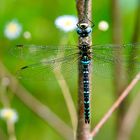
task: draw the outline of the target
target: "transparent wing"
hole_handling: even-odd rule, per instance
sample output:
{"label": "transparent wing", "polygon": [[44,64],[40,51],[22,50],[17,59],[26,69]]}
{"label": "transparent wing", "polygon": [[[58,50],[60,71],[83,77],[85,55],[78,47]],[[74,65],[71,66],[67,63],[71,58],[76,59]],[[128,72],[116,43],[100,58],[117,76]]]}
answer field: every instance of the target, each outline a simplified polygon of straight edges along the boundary
{"label": "transparent wing", "polygon": [[[93,60],[93,72],[103,76],[104,77],[112,77],[113,71],[112,71],[115,65],[121,65],[123,71],[128,71],[126,72],[131,73],[131,69],[128,66],[128,64],[135,65],[135,72],[139,71],[140,69],[140,45],[138,42],[137,44],[133,44],[117,45],[110,44],[104,45],[97,45],[93,46],[93,52],[92,56]],[[120,54],[122,55],[119,55]]]}
{"label": "transparent wing", "polygon": [[[78,55],[78,50],[76,46],[72,45],[66,46],[65,45],[61,46],[45,46],[27,45],[17,45],[17,46],[11,49],[10,48],[10,53],[18,58],[20,62],[19,61],[20,65],[19,69],[16,73],[16,76],[21,79],[32,80],[39,80],[54,79],[54,73],[53,71],[58,68],[61,67],[61,71],[64,72],[62,73],[68,76],[70,72],[74,71],[74,69],[76,70],[76,62],[78,58],[77,53]],[[24,63],[24,65],[23,65],[20,63]],[[75,67],[74,65],[75,63]]]}
{"label": "transparent wing", "polygon": [[66,55],[73,53],[75,53],[79,50],[77,50],[77,46],[71,45],[67,46],[69,45],[55,46],[47,46],[39,45],[41,46],[33,45],[17,45],[17,46],[10,49],[10,54],[12,54],[14,56],[23,60],[35,60],[35,61],[39,59],[47,58],[53,56],[55,56],[61,53],[62,51],[62,53],[64,52],[68,54]]}
{"label": "transparent wing", "polygon": [[[13,55],[14,55],[24,60],[27,60],[27,64],[20,68],[17,73],[18,77],[24,79],[30,79],[43,80],[50,79],[54,75],[53,71],[60,67],[63,74],[69,77],[75,74],[77,69],[78,51],[77,47],[73,45],[74,46],[42,46],[28,45],[22,46],[24,45],[20,45],[10,51]],[[138,44],[128,44],[120,46],[121,45],[106,44],[108,45],[96,45],[92,46],[93,72],[104,77],[112,77],[112,72],[114,65],[121,64],[124,71],[128,67],[128,63],[134,65],[137,71],[140,70],[140,44],[136,43]],[[121,52],[122,56],[121,58],[116,54],[119,54]],[[130,57],[132,53],[135,53],[131,56],[134,56],[130,58]],[[129,72],[131,72],[129,68]]]}
{"label": "transparent wing", "polygon": [[38,81],[47,80],[55,80],[54,73],[59,71],[60,70],[62,74],[66,77],[68,76],[68,77],[72,76],[70,74],[70,72],[74,72],[77,69],[75,61],[76,63],[77,61],[77,54],[72,54],[62,57],[58,57],[50,59],[45,58],[35,63],[33,63],[25,65],[19,69],[16,73],[17,78],[27,80],[40,80]]}

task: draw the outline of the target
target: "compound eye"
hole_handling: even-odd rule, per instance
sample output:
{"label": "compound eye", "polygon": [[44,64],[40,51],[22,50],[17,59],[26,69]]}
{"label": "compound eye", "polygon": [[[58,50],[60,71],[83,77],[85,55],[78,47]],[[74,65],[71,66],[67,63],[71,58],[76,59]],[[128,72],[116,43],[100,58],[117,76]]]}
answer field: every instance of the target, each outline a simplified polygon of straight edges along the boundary
{"label": "compound eye", "polygon": [[91,33],[92,32],[92,28],[90,27],[89,27],[85,30],[87,30],[87,33]]}
{"label": "compound eye", "polygon": [[76,29],[76,30],[78,34],[81,34],[82,32],[83,31],[79,28]]}

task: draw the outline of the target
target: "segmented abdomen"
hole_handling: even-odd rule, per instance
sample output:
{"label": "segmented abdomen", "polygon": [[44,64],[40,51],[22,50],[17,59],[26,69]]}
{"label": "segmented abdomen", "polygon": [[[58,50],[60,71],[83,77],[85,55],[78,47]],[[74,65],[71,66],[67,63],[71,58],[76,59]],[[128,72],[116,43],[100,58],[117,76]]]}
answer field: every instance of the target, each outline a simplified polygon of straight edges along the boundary
{"label": "segmented abdomen", "polygon": [[90,102],[89,98],[90,94],[89,85],[89,63],[87,64],[83,64],[83,70],[82,68],[83,72],[83,81],[84,95],[84,109],[85,123],[90,123]]}

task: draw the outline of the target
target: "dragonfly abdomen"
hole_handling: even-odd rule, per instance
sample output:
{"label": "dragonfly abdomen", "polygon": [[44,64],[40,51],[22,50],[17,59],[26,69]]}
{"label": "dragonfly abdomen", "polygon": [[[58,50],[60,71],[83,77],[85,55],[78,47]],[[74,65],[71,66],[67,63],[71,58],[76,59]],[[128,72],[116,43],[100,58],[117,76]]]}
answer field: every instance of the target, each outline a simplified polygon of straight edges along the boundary
{"label": "dragonfly abdomen", "polygon": [[83,93],[84,97],[84,109],[85,123],[90,123],[90,102],[89,97],[90,97],[89,82],[89,68],[90,60],[86,61],[81,61],[82,66],[83,66],[82,70],[83,74],[83,91],[84,95]]}

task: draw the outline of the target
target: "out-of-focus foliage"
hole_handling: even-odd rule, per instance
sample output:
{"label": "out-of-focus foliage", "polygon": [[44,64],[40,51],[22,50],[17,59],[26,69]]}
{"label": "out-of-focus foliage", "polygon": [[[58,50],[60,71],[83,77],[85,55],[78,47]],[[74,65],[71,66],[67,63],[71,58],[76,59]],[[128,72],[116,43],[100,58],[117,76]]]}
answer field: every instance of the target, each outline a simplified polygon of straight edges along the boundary
{"label": "out-of-focus foliage", "polygon": [[[71,1],[61,0],[54,0],[56,1],[48,0],[0,0],[0,61],[14,74],[23,62],[19,60],[11,54],[9,50],[14,47],[18,44],[22,44],[59,45],[62,38],[68,34],[59,30],[55,25],[55,19],[60,16],[65,15],[77,15],[76,10],[75,0]],[[63,138],[51,127],[39,118],[29,109],[15,96],[13,97],[9,90],[11,106],[16,109],[19,115],[18,118],[19,119],[16,125],[16,130],[17,140],[54,140],[52,139],[62,140]],[[57,115],[69,125],[71,126],[69,115],[66,105],[59,86],[57,81],[52,82],[48,81],[42,82],[34,82],[22,81],[22,84],[39,100],[43,103],[50,107]],[[93,29],[93,44],[108,43],[112,43],[112,8],[111,1],[103,0],[101,1],[97,0],[93,0],[92,13],[93,18],[92,20],[95,25]],[[113,91],[113,87],[111,83],[111,80],[107,79],[99,78],[95,77],[93,84],[93,96],[92,109],[93,113],[92,118],[92,124],[93,126],[99,121],[101,117],[111,105],[114,99],[113,95],[111,94]],[[137,0],[120,0],[119,3],[122,22],[123,36],[123,43],[130,42],[132,38],[134,30],[137,6]],[[95,139],[98,140],[115,140],[115,114],[110,120],[103,128],[99,134]],[[22,29],[20,33],[17,37],[11,39],[6,37],[4,33],[6,29],[6,25],[13,20],[18,22]],[[77,82],[74,77],[73,80],[67,81],[76,107],[77,104]],[[75,31],[68,33],[70,37],[68,41],[69,44],[77,44],[77,35]],[[107,31],[102,31],[98,29],[99,22],[104,20],[108,22],[109,27]],[[133,140],[139,140],[139,132],[140,126],[138,123],[133,132],[132,137]],[[0,120],[0,127],[6,134],[6,127],[4,121]],[[1,109],[3,104],[0,104]]]}

